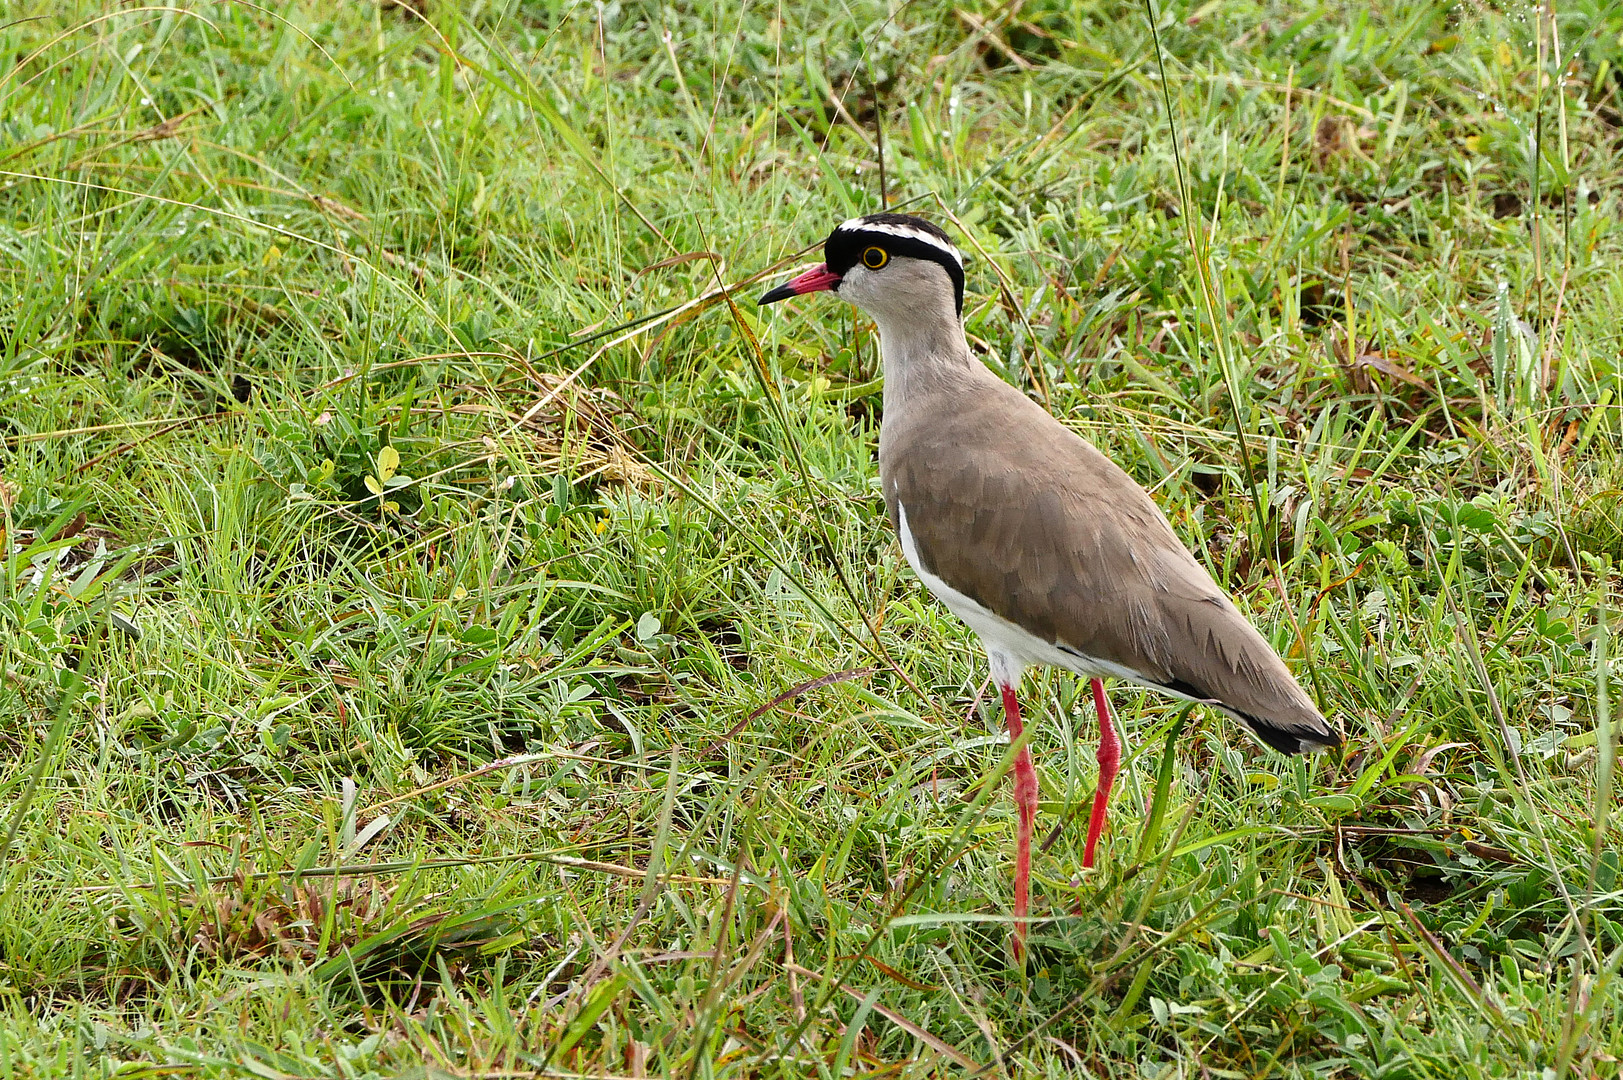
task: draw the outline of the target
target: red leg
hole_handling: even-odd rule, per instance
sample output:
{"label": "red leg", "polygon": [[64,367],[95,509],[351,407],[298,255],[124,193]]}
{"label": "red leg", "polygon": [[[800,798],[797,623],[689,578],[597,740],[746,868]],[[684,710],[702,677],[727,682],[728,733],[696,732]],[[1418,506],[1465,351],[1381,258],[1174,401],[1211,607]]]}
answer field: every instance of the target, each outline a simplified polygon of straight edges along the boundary
{"label": "red leg", "polygon": [[[1029,909],[1029,886],[1031,855],[1031,841],[1039,794],[1038,780],[1029,749],[1023,745],[1018,751],[1013,766],[1018,819],[1014,911],[1016,922],[1016,958],[1022,959],[1027,928],[1025,920]],[[1024,732],[1014,687],[1004,686],[1001,690],[1011,742],[1019,740]]]}
{"label": "red leg", "polygon": [[1083,868],[1093,868],[1095,848],[1104,826],[1110,791],[1118,771],[1121,750],[1108,700],[1101,679],[1095,678],[1090,681],[1100,728],[1100,739],[1096,756],[1099,767],[1099,777],[1090,819],[1083,860]]}

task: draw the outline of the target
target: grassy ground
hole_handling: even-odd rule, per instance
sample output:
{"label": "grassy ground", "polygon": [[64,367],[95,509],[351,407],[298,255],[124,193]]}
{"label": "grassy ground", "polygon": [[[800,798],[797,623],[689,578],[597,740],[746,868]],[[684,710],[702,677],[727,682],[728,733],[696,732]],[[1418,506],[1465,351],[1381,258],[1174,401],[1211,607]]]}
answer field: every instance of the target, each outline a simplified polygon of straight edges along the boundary
{"label": "grassy ground", "polygon": [[[1606,670],[1623,550],[1619,406],[1623,14],[1602,0],[1539,9],[1416,2],[1175,6],[1152,28],[1142,6],[1054,1],[720,7],[535,2],[123,6],[24,1],[7,8],[0,112],[0,705],[5,783],[0,1075],[277,1075],[780,1074],[1427,1077],[1616,1075],[1623,926]],[[1044,799],[1031,965],[1018,970],[1007,945],[1013,824],[1002,741],[974,642],[911,578],[884,523],[872,456],[880,405],[872,328],[827,298],[757,313],[752,297],[840,218],[876,208],[888,197],[949,225],[972,258],[966,326],[986,362],[1090,437],[1141,480],[1348,734],[1346,751],[1297,761],[1262,752],[1229,721],[1124,687],[1114,692],[1132,747],[1098,873],[1078,872],[1095,732],[1077,679],[1044,675],[1027,684]]]}

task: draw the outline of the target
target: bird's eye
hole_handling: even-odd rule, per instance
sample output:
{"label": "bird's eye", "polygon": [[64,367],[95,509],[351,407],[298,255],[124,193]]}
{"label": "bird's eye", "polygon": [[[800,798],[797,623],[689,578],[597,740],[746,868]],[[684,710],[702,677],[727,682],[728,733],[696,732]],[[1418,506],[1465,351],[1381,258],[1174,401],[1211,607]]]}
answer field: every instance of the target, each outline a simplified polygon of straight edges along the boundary
{"label": "bird's eye", "polygon": [[882,268],[889,262],[889,255],[884,249],[877,247],[869,247],[862,252],[861,260],[864,266],[874,271]]}

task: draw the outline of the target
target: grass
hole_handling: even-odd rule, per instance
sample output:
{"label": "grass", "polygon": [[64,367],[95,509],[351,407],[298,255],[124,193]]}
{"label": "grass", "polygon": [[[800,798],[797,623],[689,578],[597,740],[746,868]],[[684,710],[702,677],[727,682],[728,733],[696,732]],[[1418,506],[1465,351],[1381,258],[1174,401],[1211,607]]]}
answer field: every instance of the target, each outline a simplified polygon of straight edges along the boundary
{"label": "grass", "polygon": [[[738,1075],[951,1074],[1266,1077],[1606,1077],[1617,1070],[1623,924],[1608,682],[1623,546],[1619,405],[1623,15],[1596,0],[1545,9],[1426,3],[1169,7],[1082,3],[737,6],[551,2],[106,6],[22,1],[8,10],[0,128],[0,692],[8,858],[0,872],[0,1076]],[[842,217],[879,208],[883,197],[949,225],[972,256],[965,324],[982,357],[1132,471],[1349,735],[1344,752],[1291,760],[1263,752],[1225,719],[1118,686],[1130,750],[1097,874],[1078,873],[1095,738],[1077,679],[1046,674],[1027,684],[1043,797],[1030,967],[1011,963],[1008,755],[974,641],[904,570],[874,485],[880,378],[872,329],[832,300],[758,312],[751,300]]]}

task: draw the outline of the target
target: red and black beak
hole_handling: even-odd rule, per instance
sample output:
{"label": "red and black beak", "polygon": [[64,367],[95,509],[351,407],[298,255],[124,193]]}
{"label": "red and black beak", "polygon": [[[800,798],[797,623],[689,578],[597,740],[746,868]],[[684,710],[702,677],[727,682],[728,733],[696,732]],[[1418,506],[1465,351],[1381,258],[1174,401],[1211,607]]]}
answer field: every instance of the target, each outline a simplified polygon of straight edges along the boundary
{"label": "red and black beak", "polygon": [[762,306],[800,295],[821,291],[835,291],[842,280],[842,275],[832,272],[825,264],[814,268],[771,290],[760,298],[758,305]]}

